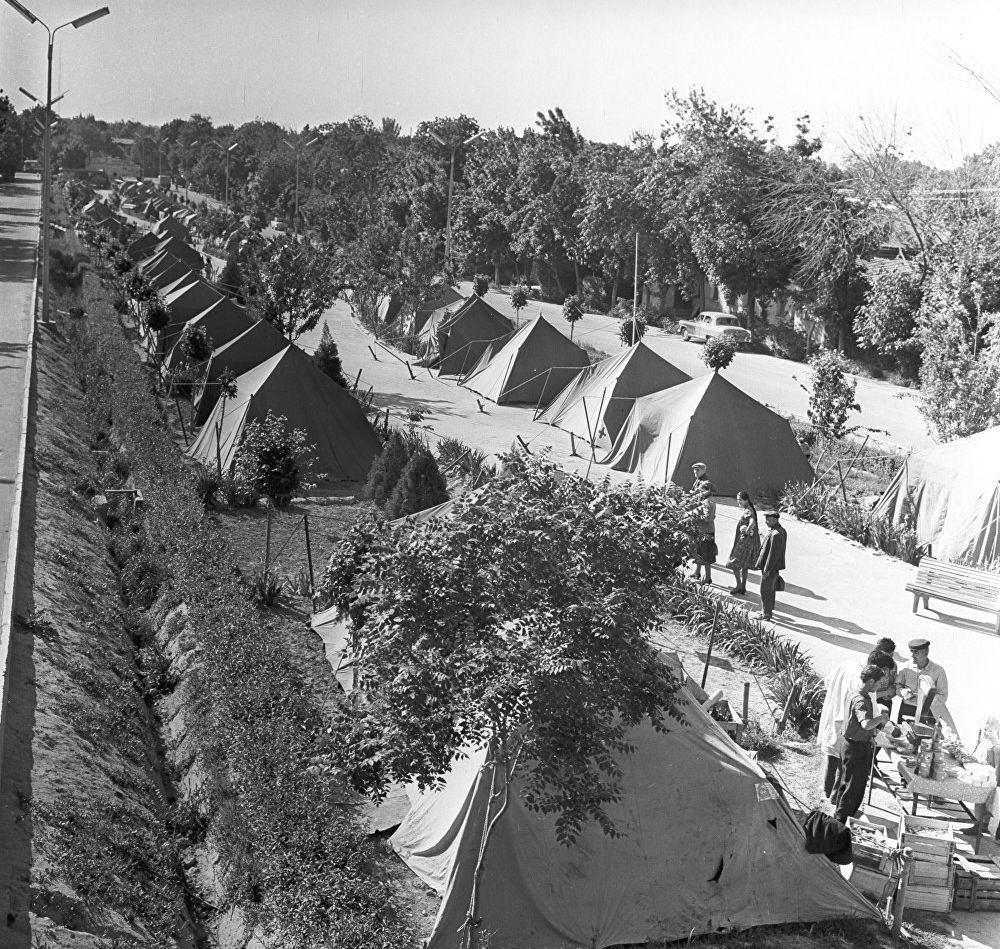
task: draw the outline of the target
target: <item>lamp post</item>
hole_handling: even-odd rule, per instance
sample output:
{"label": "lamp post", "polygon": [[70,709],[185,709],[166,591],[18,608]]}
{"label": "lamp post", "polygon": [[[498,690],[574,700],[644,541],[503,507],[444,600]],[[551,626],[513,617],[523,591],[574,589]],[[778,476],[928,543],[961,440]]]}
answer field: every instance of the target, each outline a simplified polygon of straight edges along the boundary
{"label": "lamp post", "polygon": [[225,156],[225,191],[224,204],[227,211],[229,210],[229,163],[230,155],[234,149],[238,146],[239,142],[233,142],[230,146],[226,146],[214,141],[210,143],[224,152]]}
{"label": "lamp post", "polygon": [[485,134],[486,130],[484,129],[461,142],[454,141],[450,144],[432,131],[428,130],[428,134],[443,146],[451,148],[449,182],[447,200],[446,224],[445,271],[450,274],[452,267],[451,245],[452,243],[451,212],[454,176],[455,156],[458,147],[464,147]]}
{"label": "lamp post", "polygon": [[43,176],[41,193],[42,207],[42,275],[43,285],[42,320],[47,322],[49,313],[49,285],[50,213],[51,169],[50,165],[52,106],[55,101],[52,97],[52,69],[55,34],[66,26],[72,26],[78,29],[111,13],[107,7],[100,8],[80,17],[51,28],[17,0],[5,0],[6,3],[32,24],[37,23],[41,24],[48,34],[47,57],[47,76],[43,146]]}
{"label": "lamp post", "polygon": [[300,175],[300,159],[303,151],[320,140],[319,135],[299,146],[286,140],[285,143],[295,154],[295,180],[294,203],[293,232],[296,239],[298,238],[299,230],[299,215],[298,206]]}

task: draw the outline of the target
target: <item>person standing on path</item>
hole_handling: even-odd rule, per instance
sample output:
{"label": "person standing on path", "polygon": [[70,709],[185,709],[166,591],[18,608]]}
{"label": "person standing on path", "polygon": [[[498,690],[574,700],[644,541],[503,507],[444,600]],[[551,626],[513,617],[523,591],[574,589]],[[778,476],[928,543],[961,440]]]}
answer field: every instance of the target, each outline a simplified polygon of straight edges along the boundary
{"label": "person standing on path", "polygon": [[860,807],[871,771],[874,754],[874,741],[877,730],[889,720],[888,712],[876,714],[872,694],[883,675],[883,669],[870,663],[864,667],[849,700],[849,714],[844,726],[844,751],[839,798],[835,814],[837,820],[846,823],[847,818],[855,815]]}
{"label": "person standing on path", "polygon": [[779,512],[773,509],[764,512],[765,521],[768,531],[763,543],[755,566],[762,574],[760,585],[761,609],[761,617],[766,620],[771,620],[775,602],[775,594],[781,570],[785,569],[785,558],[787,542],[787,535],[779,520]]}
{"label": "person standing on path", "polygon": [[746,586],[749,569],[756,566],[761,544],[757,511],[747,491],[740,490],[736,496],[741,512],[736,528],[735,538],[727,564],[734,573],[736,586],[729,591],[736,596],[746,594]]}
{"label": "person standing on path", "polygon": [[[696,581],[712,584],[711,568],[716,559],[718,552],[715,536],[716,505],[713,498],[714,486],[706,476],[707,466],[702,462],[696,462],[692,467],[695,476],[692,490],[699,498],[699,516],[694,525],[697,536],[695,551],[695,568],[693,577]],[[702,582],[702,571],[704,567],[704,579]]]}

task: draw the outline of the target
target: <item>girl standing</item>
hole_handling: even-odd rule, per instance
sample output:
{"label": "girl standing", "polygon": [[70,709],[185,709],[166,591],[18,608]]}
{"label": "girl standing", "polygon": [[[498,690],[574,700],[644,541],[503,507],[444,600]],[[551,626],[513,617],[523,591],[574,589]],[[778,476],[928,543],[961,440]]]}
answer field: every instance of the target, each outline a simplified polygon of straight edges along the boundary
{"label": "girl standing", "polygon": [[749,569],[755,565],[760,551],[760,536],[757,512],[747,491],[740,490],[736,497],[741,510],[741,515],[737,524],[733,547],[727,564],[733,571],[737,585],[729,591],[736,596],[746,594],[746,586]]}

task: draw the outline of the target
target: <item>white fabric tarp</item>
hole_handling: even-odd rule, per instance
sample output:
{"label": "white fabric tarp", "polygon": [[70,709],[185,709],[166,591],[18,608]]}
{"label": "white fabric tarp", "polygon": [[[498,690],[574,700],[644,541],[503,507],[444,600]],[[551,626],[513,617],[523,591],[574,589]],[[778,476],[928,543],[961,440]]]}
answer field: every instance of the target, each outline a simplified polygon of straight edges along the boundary
{"label": "white fabric tarp", "polygon": [[933,556],[937,559],[983,565],[1000,560],[1000,425],[968,437],[916,452],[908,457],[875,507],[875,513],[888,518],[895,524],[913,524],[920,544],[930,544]]}

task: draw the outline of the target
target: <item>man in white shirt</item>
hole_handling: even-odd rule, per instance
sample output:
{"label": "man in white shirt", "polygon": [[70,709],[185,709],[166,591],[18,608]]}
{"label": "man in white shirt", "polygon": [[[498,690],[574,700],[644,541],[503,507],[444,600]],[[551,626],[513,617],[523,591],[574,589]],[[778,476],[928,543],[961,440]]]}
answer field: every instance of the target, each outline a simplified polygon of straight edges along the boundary
{"label": "man in white shirt", "polygon": [[912,662],[897,673],[897,694],[903,698],[904,702],[902,709],[904,713],[917,714],[916,704],[919,694],[925,698],[933,690],[930,703],[921,709],[921,718],[931,717],[942,721],[955,731],[954,722],[947,709],[948,687],[947,673],[942,666],[928,659],[930,643],[927,639],[920,638],[911,640],[908,644]]}

